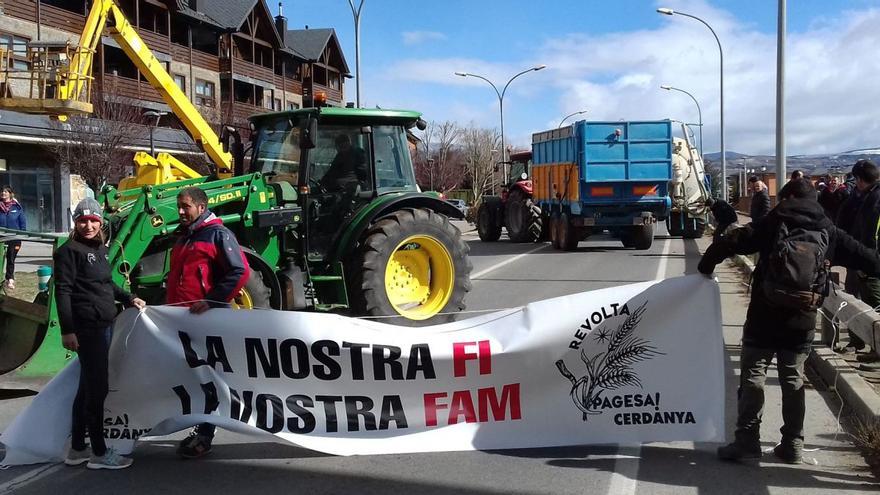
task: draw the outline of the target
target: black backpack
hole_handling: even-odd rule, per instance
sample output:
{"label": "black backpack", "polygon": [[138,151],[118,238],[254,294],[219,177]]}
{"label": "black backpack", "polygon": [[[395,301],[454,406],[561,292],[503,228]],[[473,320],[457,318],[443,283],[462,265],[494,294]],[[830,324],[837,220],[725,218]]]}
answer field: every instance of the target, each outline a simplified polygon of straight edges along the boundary
{"label": "black backpack", "polygon": [[826,260],[829,244],[829,233],[825,230],[810,230],[802,228],[789,229],[784,223],[780,223],[779,231],[774,246],[764,263],[764,275],[762,281],[762,290],[766,298],[772,305],[785,308],[803,310],[814,310],[821,306],[824,297],[828,295],[829,287],[829,264]]}

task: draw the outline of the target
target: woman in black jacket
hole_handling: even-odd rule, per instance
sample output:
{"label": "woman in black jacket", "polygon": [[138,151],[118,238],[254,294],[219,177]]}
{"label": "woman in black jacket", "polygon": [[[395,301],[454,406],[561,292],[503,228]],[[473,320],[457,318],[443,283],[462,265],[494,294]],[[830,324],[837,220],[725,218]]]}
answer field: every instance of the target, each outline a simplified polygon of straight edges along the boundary
{"label": "woman in black jacket", "polygon": [[[94,199],[86,198],[77,205],[73,216],[75,225],[69,241],[54,253],[55,293],[61,329],[63,347],[78,354],[80,369],[80,381],[72,412],[71,445],[64,463],[73,466],[86,463],[89,469],[122,469],[130,466],[132,462],[105,445],[103,434],[104,401],[108,392],[108,366],[111,324],[117,312],[114,301],[119,301],[128,306],[145,307],[144,301],[126,292],[113,283],[102,231],[102,214],[100,206]],[[91,456],[85,443],[86,429],[91,441]]]}

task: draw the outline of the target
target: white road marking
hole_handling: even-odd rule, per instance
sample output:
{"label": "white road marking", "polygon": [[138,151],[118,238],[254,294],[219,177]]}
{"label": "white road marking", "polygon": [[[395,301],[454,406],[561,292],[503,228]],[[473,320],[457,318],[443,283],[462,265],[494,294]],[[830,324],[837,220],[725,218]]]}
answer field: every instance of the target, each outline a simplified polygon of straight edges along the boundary
{"label": "white road marking", "polygon": [[539,250],[546,248],[549,245],[543,244],[542,245],[526,252],[513,257],[489,267],[474,274],[472,274],[470,278],[473,280],[481,277],[489,273],[502,267],[512,263],[526,256]]}
{"label": "white road marking", "polygon": [[35,482],[55,472],[64,467],[64,464],[59,463],[57,464],[47,464],[41,465],[22,474],[15,478],[0,485],[0,494],[12,493],[16,490]]}
{"label": "white road marking", "polygon": [[[624,495],[635,494],[637,489],[639,465],[641,456],[641,445],[629,446],[618,445],[617,452],[617,458],[615,461],[614,470],[609,483],[608,493],[611,495]],[[660,280],[666,277],[668,261],[668,256],[670,248],[670,239],[665,239],[658,267],[654,279]]]}

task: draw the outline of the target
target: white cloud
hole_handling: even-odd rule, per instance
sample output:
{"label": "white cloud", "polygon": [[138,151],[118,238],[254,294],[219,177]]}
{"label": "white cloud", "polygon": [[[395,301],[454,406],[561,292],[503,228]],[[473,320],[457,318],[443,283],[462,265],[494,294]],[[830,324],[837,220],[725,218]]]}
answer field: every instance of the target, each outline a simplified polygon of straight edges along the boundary
{"label": "white cloud", "polygon": [[[695,95],[702,108],[706,152],[719,150],[719,50],[710,32],[695,20],[673,15],[656,29],[598,35],[574,34],[544,40],[518,62],[502,63],[467,58],[409,59],[393,62],[381,76],[388,97],[408,86],[433,87],[430,105],[443,119],[466,113],[481,125],[496,126],[497,110],[491,92],[468,112],[460,101],[452,101],[462,92],[453,86],[486,84],[482,80],[452,76],[455,71],[474,72],[501,83],[524,67],[544,62],[548,69],[510,87],[517,95],[516,105],[505,104],[505,127],[510,136],[527,136],[573,112],[587,109],[586,118],[598,120],[641,120],[667,118],[695,122],[698,114],[692,100],[682,93],[659,90],[661,83],[679,87]],[[880,8],[845,11],[812,24],[804,31],[788,34],[786,50],[786,123],[787,153],[794,154],[834,152],[880,145],[880,122],[875,115],[880,64],[875,48],[880,45]],[[700,2],[664,1],[674,9],[680,4],[713,26],[723,45],[726,143],[728,151],[773,154],[775,145],[776,34],[760,32],[726,12]]]}
{"label": "white cloud", "polygon": [[405,45],[414,45],[434,41],[443,41],[447,39],[446,35],[440,32],[428,31],[408,31],[402,33],[402,40]]}

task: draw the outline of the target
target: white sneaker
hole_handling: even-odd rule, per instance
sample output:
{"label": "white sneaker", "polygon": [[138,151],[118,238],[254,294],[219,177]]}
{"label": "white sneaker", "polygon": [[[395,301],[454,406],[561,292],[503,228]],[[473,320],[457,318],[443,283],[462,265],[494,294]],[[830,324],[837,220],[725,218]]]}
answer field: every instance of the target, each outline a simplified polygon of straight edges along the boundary
{"label": "white sneaker", "polygon": [[15,290],[15,280],[13,279],[9,279],[5,281],[6,288],[10,290]]}
{"label": "white sneaker", "polygon": [[108,448],[103,456],[98,456],[92,455],[88,461],[87,468],[92,469],[108,469],[115,470],[127,468],[131,466],[134,460],[121,456],[114,448]]}
{"label": "white sneaker", "polygon": [[81,451],[78,451],[72,448],[69,448],[67,454],[63,463],[69,466],[76,466],[80,465],[89,461],[91,455],[89,449],[87,448]]}

